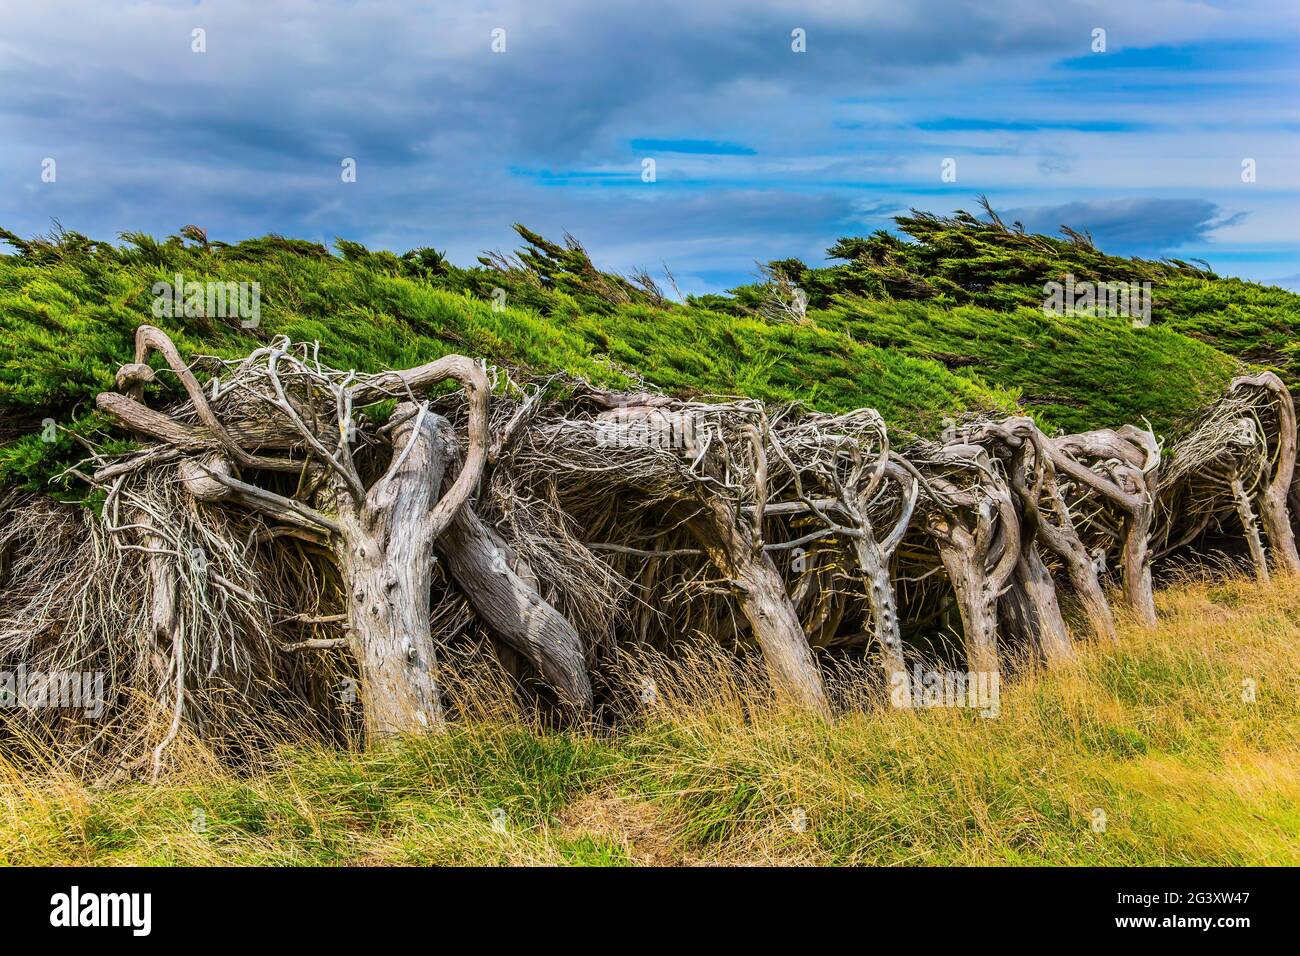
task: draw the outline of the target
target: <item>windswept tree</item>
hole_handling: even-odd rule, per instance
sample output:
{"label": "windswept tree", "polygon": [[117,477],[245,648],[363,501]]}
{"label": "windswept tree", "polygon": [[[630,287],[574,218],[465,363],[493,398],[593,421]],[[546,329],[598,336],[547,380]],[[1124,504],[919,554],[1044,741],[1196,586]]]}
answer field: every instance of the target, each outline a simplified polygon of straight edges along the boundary
{"label": "windswept tree", "polygon": [[772,501],[766,507],[767,517],[798,516],[812,525],[794,540],[801,545],[832,538],[851,554],[861,581],[869,618],[867,630],[880,657],[885,679],[893,690],[891,700],[903,706],[912,700],[901,634],[901,624],[891,562],[912,521],[924,479],[904,458],[892,452],[885,422],[874,409],[863,409],[840,416],[809,414],[789,416],[768,432],[774,460]]}
{"label": "windswept tree", "polygon": [[[514,463],[538,480],[555,475],[563,476],[565,509],[587,528],[602,528],[619,539],[587,542],[595,552],[656,560],[706,560],[727,588],[763,657],[774,689],[785,701],[824,715],[830,710],[818,667],[772,552],[795,548],[798,543],[765,539],[765,515],[771,501],[769,469],[770,435],[763,406],[756,401],[686,402],[648,393],[624,394],[588,390],[578,401],[539,417],[515,446]],[[685,535],[684,547],[638,541],[635,530],[644,526],[656,537]]]}
{"label": "windswept tree", "polygon": [[937,544],[942,563],[954,590],[961,617],[968,664],[972,671],[989,672],[998,671],[998,601],[1016,569],[1021,555],[1020,521],[1010,488],[996,461],[980,445],[956,442],[926,450],[922,468],[937,496],[927,503],[926,528]]}
{"label": "windswept tree", "polygon": [[1264,415],[1259,424],[1261,432],[1271,438],[1259,484],[1258,507],[1269,545],[1278,568],[1287,574],[1300,574],[1300,558],[1288,508],[1288,499],[1293,489],[1297,460],[1297,416],[1292,395],[1280,378],[1272,372],[1264,372],[1256,375],[1234,379],[1229,392],[1253,392],[1265,396]]}
{"label": "windswept tree", "polygon": [[1153,556],[1152,539],[1161,449],[1153,433],[1129,424],[1116,429],[1102,429],[1054,438],[1043,444],[1043,453],[1052,460],[1056,473],[1071,480],[1073,499],[1080,510],[1087,509],[1088,519],[1105,537],[1118,544],[1124,601],[1144,626],[1155,627],[1156,615],[1151,571]]}
{"label": "windswept tree", "polygon": [[1295,574],[1300,567],[1287,499],[1295,478],[1296,424],[1293,398],[1273,372],[1235,378],[1225,393],[1176,444],[1159,478],[1159,535],[1161,556],[1189,545],[1212,526],[1222,529],[1225,518],[1235,517],[1257,578],[1266,582],[1273,571]]}
{"label": "windswept tree", "polygon": [[1155,553],[1193,540],[1211,519],[1237,514],[1258,573],[1292,568],[1295,544],[1286,497],[1295,473],[1295,412],[1287,390],[1268,374],[1240,379],[1168,456],[1150,431],[1130,426],[1049,437],[1028,417],[976,422],[945,444],[917,440],[897,451],[881,416],[869,408],[838,415],[744,399],[682,400],[651,390],[616,393],[560,377],[521,385],[467,357],[450,355],[414,368],[369,372],[331,368],[313,346],[276,338],[237,361],[182,355],[161,329],[141,326],[132,358],[96,405],[141,445],[132,451],[91,446],[93,460],[72,470],[102,492],[94,512],[0,501],[11,518],[0,529],[0,658],[60,665],[105,661],[122,698],[145,698],[160,707],[116,708],[134,727],[121,748],[102,727],[57,718],[101,754],[124,753],[123,773],[161,755],[184,727],[231,729],[292,697],[328,729],[342,726],[319,689],[343,673],[358,675],[368,737],[434,729],[444,720],[438,657],[475,620],[475,639],[492,639],[512,675],[540,679],[568,712],[622,712],[618,676],[596,671],[626,648],[688,653],[693,642],[761,656],[775,697],[815,714],[833,712],[815,648],[874,647],[896,704],[909,701],[904,636],[929,630],[956,600],[970,670],[997,671],[1008,643],[1033,643],[1050,664],[1074,655],[1056,589],[1068,578],[1093,634],[1109,641],[1117,630],[1101,577],[1104,558],[1117,555],[1125,600],[1145,623],[1155,620],[1150,568]]}
{"label": "windswept tree", "polygon": [[[1015,417],[980,428],[981,441],[991,441],[1003,449],[1010,483],[1020,504],[1024,527],[1030,538],[1026,538],[1025,549],[1034,553],[1020,573],[1021,578],[1037,581],[1040,592],[1046,570],[1034,544],[1040,543],[1061,563],[1078,599],[1085,619],[1094,636],[1105,641],[1117,641],[1115,618],[1098,573],[1098,561],[1088,550],[1079,533],[1076,514],[1079,505],[1070,501],[1063,490],[1056,464],[1058,453],[1051,441],[1029,417]],[[1070,657],[1057,618],[1048,607],[1047,636],[1051,644],[1043,649],[1049,657]]]}
{"label": "windswept tree", "polygon": [[[443,719],[435,672],[430,620],[431,573],[439,555],[446,556],[450,574],[487,626],[537,666],[569,707],[587,708],[592,700],[582,644],[572,625],[512,569],[499,543],[478,521],[472,505],[489,451],[489,381],[479,362],[453,354],[411,369],[370,373],[334,370],[320,361],[315,349],[279,338],[237,362],[216,363],[206,388],[162,330],[142,325],[137,333],[135,360],[119,369],[116,392],[100,393],[98,407],[150,442],[143,451],[99,468],[93,478],[114,499],[128,479],[156,469],[173,469],[181,487],[197,504],[257,514],[268,525],[266,533],[305,539],[330,558],[343,584],[346,641],[360,669],[367,732],[371,737],[436,728]],[[153,617],[158,635],[182,652],[175,599],[175,559],[159,541],[148,514],[136,505],[120,533],[136,533],[153,556]],[[144,387],[158,377],[148,359],[157,352],[184,389],[186,401],[161,411],[143,402]],[[464,436],[457,437],[446,419],[431,409],[428,394],[444,381],[463,389],[468,409]],[[396,403],[386,423],[378,426],[365,413],[383,403]],[[178,702],[185,672],[177,663]]]}

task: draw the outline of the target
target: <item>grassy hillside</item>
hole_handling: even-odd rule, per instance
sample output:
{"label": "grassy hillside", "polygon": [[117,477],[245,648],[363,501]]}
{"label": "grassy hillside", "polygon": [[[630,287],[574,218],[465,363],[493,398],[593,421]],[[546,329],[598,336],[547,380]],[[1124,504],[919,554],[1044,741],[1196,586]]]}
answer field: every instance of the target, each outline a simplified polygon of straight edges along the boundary
{"label": "grassy hillside", "polygon": [[[90,412],[95,392],[111,387],[117,365],[130,359],[133,328],[146,321],[168,330],[184,353],[234,357],[277,334],[320,342],[326,362],[369,370],[415,364],[454,350],[537,374],[562,370],[613,386],[639,379],[684,394],[742,394],[773,401],[802,400],[829,411],[874,405],[894,427],[928,434],[966,413],[1009,412],[1020,402],[1047,425],[1073,430],[1147,418],[1168,434],[1222,389],[1240,361],[1273,364],[1295,380],[1300,296],[1212,275],[1189,265],[1107,257],[1080,237],[1060,241],[974,221],[920,215],[899,220],[911,241],[888,235],[842,240],[829,251],[846,262],[818,270],[790,260],[771,265],[808,292],[810,308],[804,321],[774,321],[762,307],[766,289],[747,285],[733,294],[670,302],[653,283],[600,273],[577,242],[553,243],[520,227],[524,245],[515,256],[486,255],[478,268],[457,268],[431,248],[396,256],[340,240],[336,253],[308,242],[268,236],[231,245],[211,243],[193,226],[163,242],[134,233],[115,246],[70,233],[29,241],[0,230],[14,254],[0,256],[0,334],[7,344],[0,365],[0,482],[40,487],[82,451],[66,433],[52,446],[37,434],[45,418],[89,436],[103,425]],[[1124,318],[1058,318],[1041,312],[1042,280],[1068,272],[1084,277],[1155,282],[1153,327],[1137,330]],[[259,282],[262,322],[254,331],[217,317],[155,318],[151,287],[181,274],[188,281]],[[505,308],[493,307],[496,289],[505,290]]]}
{"label": "grassy hillside", "polygon": [[1125,629],[1119,646],[1085,648],[1077,667],[1053,673],[1029,672],[1001,689],[999,716],[991,720],[954,708],[901,713],[875,707],[822,724],[764,705],[738,672],[698,664],[656,677],[660,703],[617,734],[545,731],[494,702],[490,688],[472,692],[480,717],[455,724],[445,735],[410,740],[370,754],[299,746],[279,749],[246,777],[220,771],[195,746],[162,783],[93,789],[55,770],[38,774],[0,762],[0,862],[15,864],[444,864],[811,863],[1178,865],[1300,864],[1300,758],[1294,744],[1300,736],[1300,585],[1293,581],[1262,588],[1246,582],[1194,583],[1162,592],[1159,630]]}

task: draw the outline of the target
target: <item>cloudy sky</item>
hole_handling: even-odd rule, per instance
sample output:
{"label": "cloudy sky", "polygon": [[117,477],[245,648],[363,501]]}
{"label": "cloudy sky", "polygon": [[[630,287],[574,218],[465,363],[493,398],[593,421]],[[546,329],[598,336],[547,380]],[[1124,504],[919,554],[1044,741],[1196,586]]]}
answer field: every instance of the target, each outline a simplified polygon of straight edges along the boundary
{"label": "cloudy sky", "polygon": [[[51,219],[100,239],[135,230],[165,235],[194,222],[226,242],[273,232],[330,243],[338,236],[397,251],[432,244],[467,264],[484,248],[510,247],[516,220],[546,234],[575,233],[605,268],[670,267],[684,292],[722,289],[751,277],[754,261],[795,256],[819,264],[835,237],[870,233],[910,206],[948,213],[986,193],[998,209],[1038,230],[1089,229],[1107,252],[1206,258],[1220,272],[1300,286],[1300,4],[1290,1],[1097,0],[1069,4],[1043,0],[806,0],[797,4],[758,0],[504,0],[492,3],[319,0],[0,0],[0,224],[23,235],[49,231]],[[343,181],[347,159],[355,160],[356,182]]]}

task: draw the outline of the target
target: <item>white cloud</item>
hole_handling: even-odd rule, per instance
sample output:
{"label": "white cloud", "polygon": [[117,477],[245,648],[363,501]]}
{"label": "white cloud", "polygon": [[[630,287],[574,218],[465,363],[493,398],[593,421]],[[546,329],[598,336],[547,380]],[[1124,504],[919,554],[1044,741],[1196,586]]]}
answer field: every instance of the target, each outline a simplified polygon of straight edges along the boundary
{"label": "white cloud", "polygon": [[[489,5],[232,0],[198,3],[67,1],[8,5],[0,16],[0,223],[23,233],[45,229],[51,216],[101,238],[125,229],[167,232],[194,221],[226,240],[274,230],[328,240],[336,234],[392,246],[435,244],[465,262],[480,248],[510,243],[509,223],[577,232],[602,262],[619,269],[669,259],[683,273],[735,268],[755,258],[792,255],[814,258],[841,231],[869,231],[880,219],[853,213],[856,206],[951,208],[984,191],[1017,205],[1051,205],[1075,199],[1168,196],[1166,189],[1235,209],[1218,197],[1239,153],[1284,159],[1297,144],[1284,72],[1242,58],[1228,87],[1189,100],[1113,101],[1038,87],[1055,59],[1086,55],[1092,26],[1105,26],[1112,49],[1279,36],[1298,19],[1292,4],[1258,3],[1224,9],[1190,0],[1059,5],[1023,0],[976,4],[927,0],[906,4],[726,0],[621,6],[593,0],[510,0]],[[684,137],[739,142],[756,150],[755,156],[660,156],[660,181],[650,188],[545,186],[510,170],[636,170],[630,139]],[[1276,235],[1296,213],[1299,182],[1270,158],[1271,195],[1241,204],[1251,215],[1213,235],[1224,242]],[[1160,127],[1133,133],[1081,133],[1058,129],[946,132],[916,130],[915,121],[947,115],[1047,121],[1117,119]],[[956,154],[961,173],[952,189],[938,188],[938,159]],[[342,185],[337,166],[344,155],[358,159],[358,183]],[[59,158],[59,183],[39,184],[39,161]],[[808,29],[808,53],[790,52],[792,27]],[[507,29],[507,53],[491,53],[490,30]],[[207,54],[190,52],[193,28],[207,29]]]}

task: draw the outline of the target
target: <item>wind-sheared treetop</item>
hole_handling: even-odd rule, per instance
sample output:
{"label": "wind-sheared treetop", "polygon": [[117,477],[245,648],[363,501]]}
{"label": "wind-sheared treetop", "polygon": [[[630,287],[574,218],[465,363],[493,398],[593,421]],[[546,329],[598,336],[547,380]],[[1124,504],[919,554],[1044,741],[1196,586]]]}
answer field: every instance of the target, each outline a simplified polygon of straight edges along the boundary
{"label": "wind-sheared treetop", "polygon": [[[1073,430],[1146,417],[1163,436],[1177,434],[1245,362],[1275,369],[1292,385],[1300,374],[1300,298],[1284,290],[1218,277],[1203,264],[1113,257],[1095,248],[1088,235],[1066,228],[1063,238],[1034,235],[1002,222],[990,207],[985,219],[963,213],[947,218],[919,212],[898,219],[899,233],[843,238],[831,245],[827,266],[784,260],[761,264],[759,281],[724,294],[679,298],[671,274],[656,278],[646,269],[626,278],[601,271],[574,236],[555,242],[517,225],[522,244],[516,252],[486,252],[475,266],[458,267],[432,247],[395,254],[339,239],[334,253],[322,245],[273,235],[229,244],[211,240],[195,225],[163,240],[131,232],[108,244],[59,227],[49,236],[26,239],[0,229],[13,254],[0,256],[0,326],[10,348],[0,373],[0,476],[41,484],[70,457],[74,442],[63,430],[55,443],[39,441],[40,425],[51,420],[74,431],[98,428],[88,400],[111,383],[115,364],[143,321],[163,326],[184,353],[234,358],[282,333],[294,341],[318,341],[335,366],[371,369],[408,367],[455,350],[529,373],[563,372],[616,387],[642,381],[681,395],[743,395],[766,401],[800,401],[827,412],[873,406],[895,427],[935,435],[951,422],[987,411],[1025,409],[1046,427]],[[1081,281],[1151,282],[1152,326],[1137,329],[1124,317],[1043,314],[1044,284],[1070,275]],[[158,318],[154,285],[184,281],[258,283],[262,310],[256,329],[199,311]],[[807,307],[790,309],[792,289],[798,289]]]}

